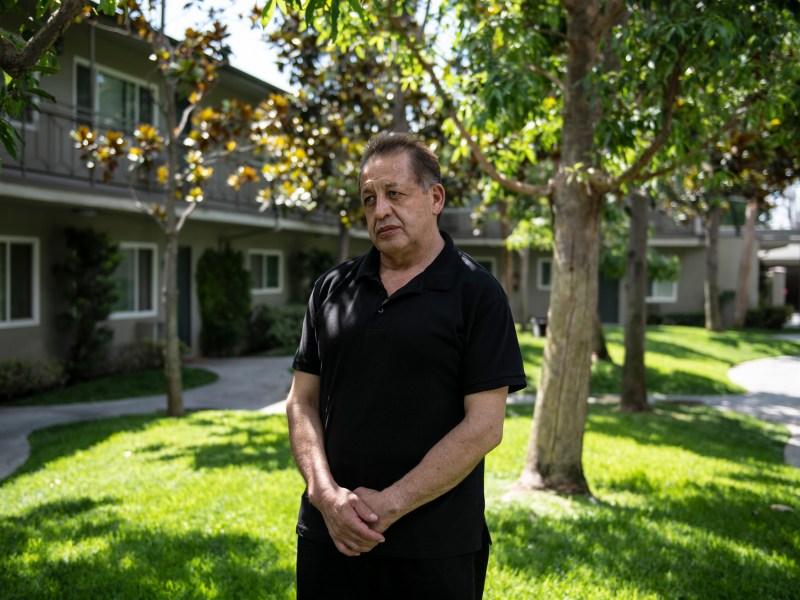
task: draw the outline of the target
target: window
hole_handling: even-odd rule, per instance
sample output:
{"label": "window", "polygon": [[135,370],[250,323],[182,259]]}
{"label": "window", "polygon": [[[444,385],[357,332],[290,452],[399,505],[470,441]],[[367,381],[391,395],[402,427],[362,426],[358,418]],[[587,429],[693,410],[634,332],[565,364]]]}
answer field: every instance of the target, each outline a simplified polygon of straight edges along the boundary
{"label": "window", "polygon": [[658,302],[664,303],[677,301],[677,281],[669,281],[649,280],[648,282],[647,301],[655,303]]}
{"label": "window", "polygon": [[118,288],[119,297],[113,309],[112,317],[117,318],[129,316],[156,316],[156,246],[141,244],[123,244],[119,247],[123,258],[113,276]]}
{"label": "window", "polygon": [[155,90],[144,82],[134,80],[122,74],[98,67],[95,68],[93,78],[91,68],[84,64],[76,64],[76,103],[78,107],[80,123],[102,128],[114,129],[132,132],[140,123],[155,125],[155,112],[154,108]]}
{"label": "window", "polygon": [[252,288],[253,292],[282,292],[281,253],[274,251],[265,251],[251,250],[249,253],[249,260],[252,279]]}
{"label": "window", "polygon": [[29,238],[3,237],[0,241],[0,328],[38,324],[38,240]]}
{"label": "window", "polygon": [[552,258],[539,258],[537,262],[537,287],[541,290],[551,290],[552,270]]}

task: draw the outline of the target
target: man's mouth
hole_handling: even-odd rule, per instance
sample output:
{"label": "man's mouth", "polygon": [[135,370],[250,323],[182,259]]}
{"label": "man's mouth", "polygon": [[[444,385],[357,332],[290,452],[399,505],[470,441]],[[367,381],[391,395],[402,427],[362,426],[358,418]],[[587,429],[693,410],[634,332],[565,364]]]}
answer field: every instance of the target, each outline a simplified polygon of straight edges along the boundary
{"label": "man's mouth", "polygon": [[379,235],[393,231],[397,229],[399,229],[399,227],[394,225],[388,225],[380,227],[379,226],[376,231],[378,235]]}

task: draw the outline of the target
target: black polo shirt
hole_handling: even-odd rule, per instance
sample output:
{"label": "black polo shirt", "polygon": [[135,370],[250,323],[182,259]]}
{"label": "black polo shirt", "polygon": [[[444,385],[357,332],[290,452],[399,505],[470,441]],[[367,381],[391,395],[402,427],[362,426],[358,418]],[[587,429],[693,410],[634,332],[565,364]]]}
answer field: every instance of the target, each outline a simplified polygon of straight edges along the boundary
{"label": "black polo shirt", "polygon": [[[330,270],[316,282],[309,302],[300,345],[293,363],[295,369],[320,376],[320,417],[324,426],[326,452],[333,477],[339,485],[349,489],[364,486],[381,491],[399,479],[419,463],[427,452],[464,418],[464,395],[508,386],[510,392],[525,388],[526,382],[515,329],[505,293],[494,277],[458,248],[444,231],[445,247],[430,266],[389,298],[379,278],[379,255],[376,249]],[[386,541],[372,551],[386,555],[437,558],[479,550],[484,526],[483,461],[463,481],[449,492],[398,520],[385,534]],[[321,515],[303,494],[297,530],[299,535],[320,541],[331,541]]]}

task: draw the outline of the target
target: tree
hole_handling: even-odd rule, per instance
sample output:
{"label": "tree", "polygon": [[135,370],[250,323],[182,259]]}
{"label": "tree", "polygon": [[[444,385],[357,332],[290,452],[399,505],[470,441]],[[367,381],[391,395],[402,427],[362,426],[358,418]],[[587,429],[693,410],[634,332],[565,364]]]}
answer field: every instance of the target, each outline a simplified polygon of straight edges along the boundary
{"label": "tree", "polygon": [[[554,219],[554,266],[544,359],[527,459],[518,484],[523,489],[553,489],[568,492],[589,493],[581,460],[590,367],[592,321],[596,308],[601,212],[606,197],[692,162],[725,131],[726,123],[736,119],[740,110],[763,99],[769,87],[766,65],[775,60],[788,61],[782,44],[788,30],[797,29],[791,13],[775,3],[759,2],[746,11],[734,0],[699,4],[586,0],[481,2],[457,0],[443,4],[443,14],[455,21],[454,53],[437,61],[436,46],[419,27],[406,26],[420,8],[399,2],[378,3],[370,17],[376,25],[392,27],[398,41],[414,54],[420,69],[427,75],[463,143],[490,177],[513,192],[549,199]],[[508,178],[483,152],[479,138],[487,121],[499,129],[501,139],[510,131],[533,141],[526,153],[541,167],[527,182]],[[340,2],[331,2],[331,20],[336,23]],[[310,13],[323,3],[308,2]]]}
{"label": "tree", "polygon": [[117,0],[104,0],[94,3],[84,0],[36,0],[33,13],[29,14],[30,6],[17,0],[10,0],[4,3],[4,21],[14,20],[16,16],[20,22],[14,31],[0,26],[0,72],[3,76],[3,81],[0,85],[0,140],[9,154],[16,159],[18,135],[13,126],[7,119],[21,121],[26,110],[39,110],[32,97],[52,100],[51,96],[39,87],[37,74],[45,75],[58,71],[58,64],[53,47],[59,37],[79,18],[95,11],[112,16],[117,8]]}
{"label": "tree", "polygon": [[[162,296],[165,330],[165,370],[167,382],[167,411],[170,416],[183,415],[180,345],[177,324],[177,255],[179,235],[188,219],[204,197],[203,187],[214,174],[214,163],[239,152],[248,156],[267,155],[276,148],[280,149],[279,160],[283,166],[273,174],[270,160],[259,170],[248,164],[241,165],[227,182],[235,188],[258,180],[261,171],[268,184],[258,192],[256,198],[264,207],[273,202],[288,206],[309,206],[311,181],[296,164],[303,158],[295,144],[294,130],[285,124],[291,121],[288,102],[280,96],[272,96],[256,108],[233,100],[223,101],[219,107],[201,107],[201,102],[218,79],[218,70],[228,55],[226,28],[215,20],[205,32],[188,28],[182,41],[172,41],[160,28],[152,26],[153,14],[131,0],[127,6],[130,13],[128,26],[151,47],[161,87],[161,110],[165,123],[163,136],[150,124],[140,124],[130,141],[119,132],[98,133],[84,126],[71,133],[88,167],[100,171],[106,179],[126,158],[133,163],[132,176],[147,176],[155,170],[163,191],[162,201],[151,204],[135,203],[152,217],[163,232],[165,246],[163,259],[164,287]],[[193,126],[188,133],[183,133],[190,120]]]}

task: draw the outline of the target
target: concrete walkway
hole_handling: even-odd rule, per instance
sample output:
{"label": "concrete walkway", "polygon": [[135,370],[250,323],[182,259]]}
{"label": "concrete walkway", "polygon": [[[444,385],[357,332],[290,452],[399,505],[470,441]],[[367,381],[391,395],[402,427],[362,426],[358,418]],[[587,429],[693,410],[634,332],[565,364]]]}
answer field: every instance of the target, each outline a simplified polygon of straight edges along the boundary
{"label": "concrete walkway", "polygon": [[[193,362],[189,365],[206,368],[218,374],[220,378],[212,384],[184,392],[184,405],[187,410],[224,409],[235,410],[252,410],[267,413],[283,413],[285,400],[291,381],[291,357],[248,357],[225,359],[205,359]],[[32,431],[54,425],[106,418],[123,415],[166,412],[166,398],[164,394],[153,396],[114,401],[43,406],[17,407],[0,408],[0,481],[9,476],[27,460],[30,449],[27,438]]]}
{"label": "concrete walkway", "polygon": [[[792,436],[785,450],[785,462],[800,468],[800,356],[764,359],[740,364],[729,371],[730,379],[747,390],[748,394],[732,396],[691,396],[673,397],[653,396],[652,400],[696,400],[723,410],[729,410],[784,424],[790,431]],[[233,410],[251,410],[266,413],[284,413],[284,401],[291,382],[291,357],[249,357],[225,359],[203,359],[190,364],[208,369],[220,375],[218,381],[213,384],[184,392],[184,405],[187,410],[222,409]],[[27,439],[31,431],[54,425],[106,418],[120,415],[165,412],[166,397],[162,395],[106,402],[42,406],[0,408],[0,481],[9,476],[27,460],[30,448]],[[514,403],[534,400],[531,396],[515,394],[510,398]],[[800,342],[800,334],[792,334],[789,339]]]}

